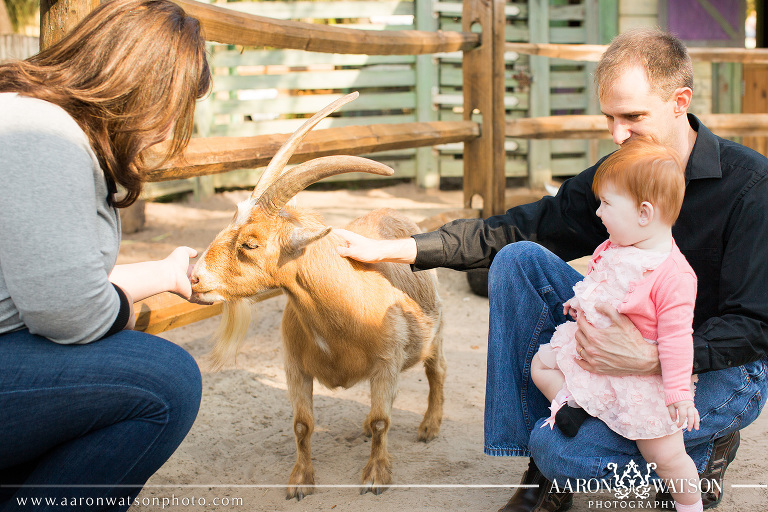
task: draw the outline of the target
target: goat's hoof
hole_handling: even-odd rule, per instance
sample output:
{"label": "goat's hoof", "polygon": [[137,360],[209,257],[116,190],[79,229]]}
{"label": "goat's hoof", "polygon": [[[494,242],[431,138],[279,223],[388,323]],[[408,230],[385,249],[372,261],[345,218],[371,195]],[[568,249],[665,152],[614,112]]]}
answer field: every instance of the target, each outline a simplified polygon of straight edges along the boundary
{"label": "goat's hoof", "polygon": [[286,492],[286,501],[295,498],[298,502],[307,496],[312,494],[314,489],[314,474],[311,468],[299,468],[301,469],[294,468],[290,478]]}
{"label": "goat's hoof", "polygon": [[427,422],[425,419],[419,427],[418,431],[418,435],[417,439],[421,442],[427,442],[431,441],[439,435],[440,429],[440,422]]}
{"label": "goat's hoof", "polygon": [[295,498],[297,501],[301,501],[303,499],[307,496],[311,495],[313,492],[311,487],[303,486],[292,486],[287,489],[286,500],[290,500]]}
{"label": "goat's hoof", "polygon": [[388,489],[388,486],[379,485],[373,482],[367,482],[361,487],[360,494],[362,495],[370,492],[377,496],[382,494],[386,490]]}
{"label": "goat's hoof", "polygon": [[362,481],[362,486],[360,491],[360,495],[370,492],[378,496],[385,491],[392,482],[392,471],[390,463],[381,463],[377,464],[369,462],[363,471]]}

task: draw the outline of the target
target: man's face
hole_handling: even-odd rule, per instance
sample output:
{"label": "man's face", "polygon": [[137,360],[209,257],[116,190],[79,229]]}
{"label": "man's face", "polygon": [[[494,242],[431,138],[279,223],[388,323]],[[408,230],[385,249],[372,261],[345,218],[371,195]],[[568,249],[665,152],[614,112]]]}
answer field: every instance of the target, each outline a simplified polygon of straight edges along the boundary
{"label": "man's face", "polygon": [[675,102],[671,99],[664,102],[657,93],[651,92],[645,72],[641,67],[633,67],[623,73],[611,87],[607,87],[600,101],[601,111],[606,116],[609,131],[612,135],[614,142],[619,145],[634,136],[651,136],[663,144],[671,145],[675,142],[673,134],[673,127]]}

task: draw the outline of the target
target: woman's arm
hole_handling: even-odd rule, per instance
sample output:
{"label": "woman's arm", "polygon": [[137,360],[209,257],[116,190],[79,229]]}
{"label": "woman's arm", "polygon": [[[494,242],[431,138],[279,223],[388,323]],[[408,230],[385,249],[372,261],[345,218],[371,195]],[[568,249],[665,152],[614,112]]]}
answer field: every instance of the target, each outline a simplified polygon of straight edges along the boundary
{"label": "woman's arm", "polygon": [[162,292],[169,291],[187,299],[191,296],[191,285],[189,280],[190,266],[190,258],[197,257],[197,251],[189,247],[177,247],[169,256],[162,260],[150,261],[130,264],[116,265],[108,277],[110,281],[121,288],[134,302]]}

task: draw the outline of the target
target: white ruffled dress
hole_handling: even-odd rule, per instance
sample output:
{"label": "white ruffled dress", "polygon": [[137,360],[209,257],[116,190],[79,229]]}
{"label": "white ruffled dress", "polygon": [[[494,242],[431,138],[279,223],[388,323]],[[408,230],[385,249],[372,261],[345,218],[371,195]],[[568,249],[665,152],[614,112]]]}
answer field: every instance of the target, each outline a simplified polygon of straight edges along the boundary
{"label": "white ruffled dress", "polygon": [[[552,368],[559,368],[565,376],[567,391],[558,395],[566,395],[592,416],[599,418],[620,435],[631,440],[659,438],[681,430],[670,417],[665,401],[661,376],[610,376],[594,374],[581,368],[576,361],[579,357],[577,353],[575,335],[578,326],[573,320],[558,326],[550,342],[540,347],[539,356],[544,364]],[[574,287],[575,298],[572,302],[579,314],[584,314],[591,324],[601,329],[610,326],[610,320],[595,309],[596,304],[605,302],[617,308],[628,292],[631,283],[638,281],[648,272],[657,268],[670,254],[639,249],[631,246],[611,246],[603,252],[590,273]],[[655,344],[656,340],[645,340]]]}

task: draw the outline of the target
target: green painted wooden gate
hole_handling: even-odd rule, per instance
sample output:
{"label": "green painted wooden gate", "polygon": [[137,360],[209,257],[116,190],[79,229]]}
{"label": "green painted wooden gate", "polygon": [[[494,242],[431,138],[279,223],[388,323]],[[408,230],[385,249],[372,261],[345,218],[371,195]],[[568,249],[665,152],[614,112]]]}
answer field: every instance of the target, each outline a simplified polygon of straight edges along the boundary
{"label": "green painted wooden gate", "polygon": [[[461,53],[417,56],[379,56],[326,54],[289,50],[211,45],[210,62],[214,72],[213,95],[199,104],[195,118],[199,136],[244,136],[292,132],[308,117],[341,94],[358,90],[362,96],[335,116],[323,121],[317,128],[369,124],[462,119]],[[408,1],[363,0],[359,1],[285,1],[231,2],[220,5],[244,12],[275,18],[339,25],[370,30],[461,30],[461,1],[412,0]],[[506,115],[510,118],[598,112],[591,85],[591,64],[506,53]],[[611,0],[530,0],[506,3],[506,41],[515,42],[605,44],[617,32],[617,3]],[[540,185],[553,177],[575,175],[606,150],[595,141],[571,140],[533,141],[506,139],[506,176],[527,179],[531,185]],[[369,156],[395,168],[395,177],[415,179],[421,186],[436,187],[441,178],[462,177],[462,144],[377,153]],[[209,194],[216,188],[253,186],[261,171],[248,169],[190,180],[149,184],[145,194],[150,197],[192,190],[200,194]]]}

